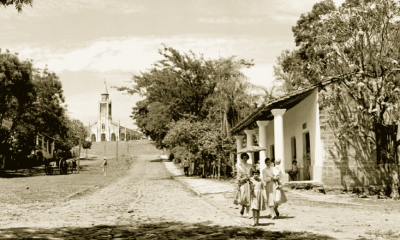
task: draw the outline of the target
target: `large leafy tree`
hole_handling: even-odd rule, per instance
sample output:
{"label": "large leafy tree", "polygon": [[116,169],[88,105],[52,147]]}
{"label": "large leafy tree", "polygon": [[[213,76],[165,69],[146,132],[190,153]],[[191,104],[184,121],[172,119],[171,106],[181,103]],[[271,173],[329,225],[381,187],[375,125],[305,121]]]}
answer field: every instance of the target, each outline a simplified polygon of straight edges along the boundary
{"label": "large leafy tree", "polygon": [[32,74],[33,70],[30,62],[21,62],[17,56],[7,51],[3,53],[0,52],[0,133],[0,148],[3,150],[9,150],[12,144],[16,140],[14,135],[17,131],[19,126],[23,124],[24,120],[30,113],[29,109],[33,104],[36,99],[36,94],[33,81],[32,80]]}
{"label": "large leafy tree", "polygon": [[32,73],[35,97],[35,101],[27,106],[23,115],[17,126],[16,131],[14,131],[13,138],[16,139],[13,148],[20,150],[24,149],[29,152],[33,147],[32,139],[34,139],[36,134],[40,134],[51,137],[57,141],[57,147],[65,148],[68,141],[68,120],[66,114],[66,109],[63,107],[64,99],[61,81],[59,80],[57,75],[46,68],[42,70],[38,69],[33,70]]}
{"label": "large leafy tree", "polygon": [[[168,130],[167,124],[173,121],[178,121],[185,118],[189,115],[196,117],[197,121],[216,116],[210,116],[210,112],[218,100],[215,96],[217,91],[221,94],[229,95],[235,98],[238,96],[236,93],[243,90],[239,84],[234,87],[234,84],[228,85],[232,76],[238,74],[241,67],[250,65],[253,63],[242,60],[234,60],[234,58],[223,58],[215,60],[206,59],[201,55],[197,55],[192,52],[186,53],[182,53],[172,48],[165,47],[159,52],[163,57],[163,59],[155,63],[152,68],[147,71],[133,77],[133,88],[119,88],[119,90],[126,90],[131,94],[137,93],[146,99],[137,103],[132,116],[144,134],[151,137],[156,143],[158,147],[164,147],[162,141],[166,135]],[[223,107],[225,112],[230,115],[234,122],[238,120],[238,106],[237,101],[231,98],[229,102],[225,102]],[[214,114],[218,111],[214,109]],[[227,88],[231,88],[228,92]]]}
{"label": "large leafy tree", "polygon": [[[335,3],[331,0],[324,0],[314,5],[311,12],[301,15],[295,26],[292,27],[292,31],[294,35],[297,49],[291,51],[287,50],[283,51],[281,55],[277,57],[277,62],[274,68],[274,74],[276,79],[283,87],[284,91],[288,92],[306,87],[319,81],[319,77],[322,70],[327,75],[330,69],[325,59],[327,52],[322,49],[318,48],[319,44],[316,40],[316,36],[320,34],[319,29],[326,27],[321,20],[326,14],[336,10]],[[320,64],[322,68],[317,71],[309,66],[315,63]]]}
{"label": "large leafy tree", "polygon": [[[399,123],[399,96],[400,88],[399,79],[400,44],[398,40],[400,25],[400,9],[398,1],[388,0],[374,0],[370,1],[347,1],[337,10],[331,11],[319,17],[318,25],[314,25],[313,52],[324,52],[323,58],[317,61],[313,59],[305,59],[308,71],[317,83],[333,76],[338,80],[336,85],[321,94],[321,105],[330,111],[330,122],[337,134],[338,138],[346,142],[350,141],[356,149],[359,144],[366,146],[368,142],[377,144],[377,155],[379,163],[395,163],[396,159],[396,151],[398,144],[387,139],[393,139],[396,134],[392,125]],[[397,190],[392,192],[393,196],[397,198],[398,194]],[[393,177],[393,183],[399,180]],[[363,148],[359,152],[365,152]]]}

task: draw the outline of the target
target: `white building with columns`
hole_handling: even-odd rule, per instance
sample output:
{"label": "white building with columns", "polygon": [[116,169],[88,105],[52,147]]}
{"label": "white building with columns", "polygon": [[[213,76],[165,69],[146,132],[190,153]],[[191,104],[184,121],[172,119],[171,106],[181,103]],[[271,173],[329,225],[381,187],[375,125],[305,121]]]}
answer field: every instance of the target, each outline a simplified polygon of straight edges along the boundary
{"label": "white building with columns", "polygon": [[[266,151],[261,151],[259,155],[261,172],[265,167],[265,158],[281,159],[281,170],[285,173],[283,181],[289,181],[289,177],[287,173],[292,167],[292,161],[296,159],[300,171],[297,178],[292,180],[306,180],[321,181],[322,160],[323,152],[320,143],[318,95],[317,87],[311,87],[311,88],[295,92],[261,106],[255,111],[232,128],[231,133],[234,134],[237,141],[237,150],[244,148],[243,143],[244,137],[246,136],[247,147],[253,145],[253,136],[255,135],[259,146],[266,148]],[[255,154],[251,153],[249,162],[252,162]],[[236,158],[240,159],[240,153]]]}
{"label": "white building with columns", "polygon": [[[238,150],[245,147],[243,143],[245,138],[248,145],[253,145],[254,134],[258,145],[263,147],[267,150],[259,152],[261,172],[265,167],[265,157],[273,158],[282,160],[281,166],[284,177],[283,181],[301,181],[322,183],[325,188],[350,190],[355,187],[383,184],[389,171],[386,167],[387,163],[383,163],[383,156],[378,153],[380,141],[374,141],[363,138],[358,134],[350,135],[343,139],[338,139],[335,130],[337,123],[329,121],[331,112],[319,105],[320,90],[329,93],[331,88],[341,85],[341,79],[325,81],[319,85],[296,91],[261,106],[231,129],[231,134],[236,136]],[[294,180],[287,174],[292,168],[292,160],[298,161],[299,173]],[[400,139],[400,128],[398,128],[397,139]],[[383,139],[385,137],[382,133],[379,137]],[[254,161],[254,154],[249,157]],[[238,153],[237,157],[239,162],[240,155]],[[347,105],[353,105],[350,101]],[[346,94],[345,89],[342,94]]]}

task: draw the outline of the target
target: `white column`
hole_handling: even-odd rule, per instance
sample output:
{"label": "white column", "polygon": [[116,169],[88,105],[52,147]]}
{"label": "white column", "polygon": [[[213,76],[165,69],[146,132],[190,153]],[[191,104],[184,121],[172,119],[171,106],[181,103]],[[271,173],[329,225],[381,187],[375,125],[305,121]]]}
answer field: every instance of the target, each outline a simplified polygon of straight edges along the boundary
{"label": "white column", "polygon": [[[323,147],[320,136],[319,112],[319,107],[318,100],[317,98],[316,105],[316,109],[315,130],[315,135],[314,160],[314,166],[312,170],[312,178],[311,180],[321,181],[322,179],[323,155],[322,151]],[[317,97],[318,99],[318,94]]]}
{"label": "white column", "polygon": [[[247,143],[246,147],[249,147],[254,145],[253,138],[254,133],[255,135],[255,130],[245,130],[244,132],[246,133],[247,137]],[[253,164],[254,162],[254,153],[248,153],[250,158],[247,162]]]}
{"label": "white column", "polygon": [[281,167],[282,173],[285,173],[285,169],[284,148],[284,140],[283,119],[283,114],[285,113],[286,109],[275,109],[271,110],[271,112],[274,116],[274,132],[275,152],[275,159],[281,159]]}
{"label": "white column", "polygon": [[[269,121],[257,121],[257,125],[259,126],[259,146],[267,149],[267,126],[269,123]],[[265,160],[267,156],[267,151],[260,151],[260,175],[262,180],[262,172],[265,168],[266,167],[265,162]]]}
{"label": "white column", "polygon": [[[237,135],[235,136],[237,145],[237,151],[238,151],[243,148],[243,142],[244,136],[242,135]],[[237,163],[240,163],[241,160],[240,157],[241,154],[237,154]]]}

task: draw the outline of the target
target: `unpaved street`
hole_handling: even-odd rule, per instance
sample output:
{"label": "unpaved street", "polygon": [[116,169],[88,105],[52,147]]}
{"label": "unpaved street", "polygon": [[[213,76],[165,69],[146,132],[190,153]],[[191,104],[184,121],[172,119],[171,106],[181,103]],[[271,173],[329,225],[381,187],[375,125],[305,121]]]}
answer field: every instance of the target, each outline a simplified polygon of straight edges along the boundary
{"label": "unpaved street", "polygon": [[[262,237],[266,234],[273,239],[285,236],[290,233],[269,232],[263,233],[256,228],[245,227],[232,216],[212,205],[203,198],[196,197],[179,182],[170,177],[163,164],[156,156],[139,156],[132,166],[129,174],[117,182],[90,195],[63,203],[59,205],[41,209],[33,206],[31,211],[27,211],[11,204],[1,206],[3,214],[0,231],[0,235],[4,238],[27,238],[36,237],[50,239],[119,239],[180,239],[184,238],[191,239],[203,238],[210,239],[224,239],[228,238],[237,239],[249,237]],[[300,234],[299,237],[320,239],[323,237],[316,235]]]}

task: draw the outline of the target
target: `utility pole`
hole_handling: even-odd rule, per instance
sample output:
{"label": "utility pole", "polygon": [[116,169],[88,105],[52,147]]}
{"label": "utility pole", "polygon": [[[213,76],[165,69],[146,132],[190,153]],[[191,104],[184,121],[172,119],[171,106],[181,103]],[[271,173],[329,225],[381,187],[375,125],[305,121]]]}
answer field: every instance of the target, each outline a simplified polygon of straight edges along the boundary
{"label": "utility pole", "polygon": [[119,139],[120,138],[116,137],[116,161],[118,161],[118,145]]}
{"label": "utility pole", "polygon": [[78,152],[78,158],[77,171],[79,174],[80,165],[80,161],[81,147],[81,135],[79,135],[79,152],[78,150],[79,154]]}
{"label": "utility pole", "polygon": [[105,137],[104,146],[104,157],[106,157],[106,144],[107,140]]}
{"label": "utility pole", "polygon": [[129,156],[129,141],[127,141],[127,156]]}
{"label": "utility pole", "polygon": [[120,126],[120,120],[118,120],[118,135],[116,137],[116,161],[118,161],[118,144],[119,140]]}

